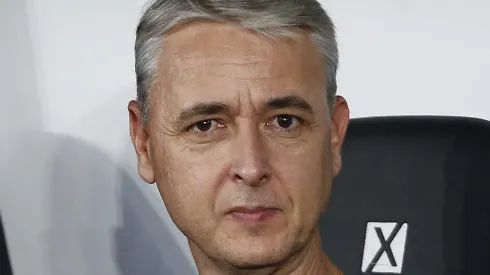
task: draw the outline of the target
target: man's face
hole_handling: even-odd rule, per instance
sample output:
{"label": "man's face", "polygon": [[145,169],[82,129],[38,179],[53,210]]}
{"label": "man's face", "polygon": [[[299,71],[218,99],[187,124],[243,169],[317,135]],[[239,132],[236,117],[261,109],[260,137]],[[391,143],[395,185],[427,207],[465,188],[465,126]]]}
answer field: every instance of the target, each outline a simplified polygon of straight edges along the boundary
{"label": "man's face", "polygon": [[140,120],[141,114],[135,105],[130,104],[132,136],[138,154],[140,175],[149,183],[156,182],[171,218],[192,244],[209,257],[239,266],[274,264],[302,248],[308,241],[317,226],[317,220],[325,208],[331,189],[332,178],[340,169],[340,148],[348,119],[348,108],[342,98],[338,97],[334,114],[330,116],[325,91],[326,84],[325,71],[316,47],[307,34],[299,32],[295,39],[271,39],[230,25],[196,22],[179,29],[166,38],[159,68],[159,78],[151,94],[150,117],[147,127],[143,127]]}

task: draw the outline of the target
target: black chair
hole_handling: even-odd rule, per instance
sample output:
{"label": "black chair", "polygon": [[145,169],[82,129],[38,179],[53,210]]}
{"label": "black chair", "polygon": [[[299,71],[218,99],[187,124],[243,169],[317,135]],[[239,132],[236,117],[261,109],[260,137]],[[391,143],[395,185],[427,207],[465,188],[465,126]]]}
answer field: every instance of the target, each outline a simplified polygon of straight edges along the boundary
{"label": "black chair", "polygon": [[329,208],[320,222],[324,248],[336,264],[341,267],[346,275],[378,274],[433,275],[477,275],[490,274],[490,122],[479,119],[456,117],[424,116],[409,116],[405,117],[380,117],[353,119],[348,129],[343,151],[343,164],[342,171],[335,180]]}
{"label": "black chair", "polygon": [[0,217],[0,275],[12,275],[10,260],[7,248],[6,239],[2,222],[1,215]]}

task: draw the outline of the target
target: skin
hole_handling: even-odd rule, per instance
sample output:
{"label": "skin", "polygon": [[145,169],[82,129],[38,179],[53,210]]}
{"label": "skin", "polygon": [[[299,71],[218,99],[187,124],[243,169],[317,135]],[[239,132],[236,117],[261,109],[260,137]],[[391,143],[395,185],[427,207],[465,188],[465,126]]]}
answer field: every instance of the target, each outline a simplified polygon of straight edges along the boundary
{"label": "skin", "polygon": [[[217,274],[340,274],[322,250],[317,220],[326,208],[330,195],[333,177],[338,174],[341,167],[340,151],[349,119],[349,110],[345,99],[337,95],[334,112],[330,115],[325,92],[325,67],[321,64],[317,48],[307,33],[299,31],[294,39],[271,39],[229,24],[195,22],[180,27],[167,36],[159,67],[159,75],[151,94],[149,122],[144,126],[139,105],[134,101],[129,102],[130,132],[138,158],[139,175],[148,183],[156,183],[172,220],[187,237],[200,275]],[[275,209],[273,216],[263,221],[243,223],[228,212],[236,206],[261,206]]]}

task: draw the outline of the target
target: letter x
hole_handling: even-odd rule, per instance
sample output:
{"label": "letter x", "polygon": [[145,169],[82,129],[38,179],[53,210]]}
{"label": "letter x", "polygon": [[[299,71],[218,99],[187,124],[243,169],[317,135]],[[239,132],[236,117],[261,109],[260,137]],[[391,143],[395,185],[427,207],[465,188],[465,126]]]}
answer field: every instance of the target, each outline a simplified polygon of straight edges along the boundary
{"label": "letter x", "polygon": [[403,224],[398,222],[396,226],[393,230],[389,236],[387,240],[385,238],[382,231],[380,227],[375,227],[375,230],[377,234],[379,240],[381,244],[381,247],[375,255],[369,265],[366,271],[367,272],[372,272],[372,271],[384,252],[386,252],[387,255],[390,262],[391,266],[396,267],[397,265],[396,261],[394,257],[393,252],[391,248],[391,244],[394,239],[398,233],[401,229]]}

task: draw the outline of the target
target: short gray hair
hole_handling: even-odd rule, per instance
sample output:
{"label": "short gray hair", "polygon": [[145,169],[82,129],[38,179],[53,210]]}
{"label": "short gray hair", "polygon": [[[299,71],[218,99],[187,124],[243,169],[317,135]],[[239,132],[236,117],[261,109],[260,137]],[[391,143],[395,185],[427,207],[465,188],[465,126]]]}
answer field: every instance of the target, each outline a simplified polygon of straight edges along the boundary
{"label": "short gray hair", "polygon": [[337,89],[336,76],[338,64],[338,48],[335,33],[335,27],[326,12],[316,0],[153,0],[148,3],[137,27],[135,47],[135,68],[137,80],[137,99],[143,113],[143,121],[147,123],[149,112],[149,103],[150,91],[157,76],[158,66],[160,54],[163,48],[163,41],[165,34],[175,26],[182,23],[200,20],[219,22],[232,22],[238,26],[254,31],[259,34],[271,37],[283,37],[293,34],[292,30],[298,29],[307,30],[316,44],[326,67],[327,80],[326,95],[332,111]]}

